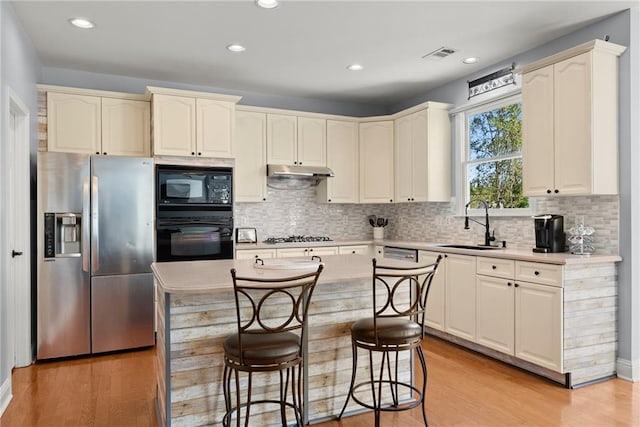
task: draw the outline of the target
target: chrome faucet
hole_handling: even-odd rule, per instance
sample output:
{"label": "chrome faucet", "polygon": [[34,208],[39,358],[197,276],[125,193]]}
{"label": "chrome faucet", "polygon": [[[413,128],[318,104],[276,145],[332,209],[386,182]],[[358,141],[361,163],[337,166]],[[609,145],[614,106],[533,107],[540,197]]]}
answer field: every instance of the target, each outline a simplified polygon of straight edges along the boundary
{"label": "chrome faucet", "polygon": [[[464,229],[469,229],[469,222],[470,220],[485,227],[485,237],[484,246],[490,246],[490,242],[495,240],[495,236],[492,236],[490,232],[490,225],[488,211],[488,204],[484,200],[476,199],[472,199],[465,207],[465,222]],[[485,214],[485,224],[472,218],[469,218],[468,213],[468,209],[472,202],[478,202],[484,204]]]}

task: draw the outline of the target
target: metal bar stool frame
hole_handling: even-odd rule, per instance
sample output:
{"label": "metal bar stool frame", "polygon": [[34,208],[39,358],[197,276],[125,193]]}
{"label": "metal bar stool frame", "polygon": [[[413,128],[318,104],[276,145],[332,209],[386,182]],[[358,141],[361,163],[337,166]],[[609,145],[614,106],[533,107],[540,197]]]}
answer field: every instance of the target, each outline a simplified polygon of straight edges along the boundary
{"label": "metal bar stool frame", "polygon": [[[303,425],[302,367],[304,362],[304,344],[307,338],[308,307],[319,276],[323,269],[323,264],[319,264],[318,268],[312,272],[279,278],[238,277],[235,269],[231,269],[236,306],[237,332],[226,338],[224,345],[225,352],[224,357],[223,386],[226,412],[222,420],[222,425],[226,427],[231,426],[232,414],[236,413],[236,426],[240,426],[241,408],[245,408],[245,426],[249,425],[250,407],[255,404],[275,403],[280,405],[280,412],[283,426],[287,425],[286,416],[286,407],[293,409],[298,427]],[[280,400],[270,399],[251,401],[252,377],[253,372],[274,372],[279,370],[280,382]],[[277,325],[269,325],[269,319],[263,317],[269,310],[269,304],[274,302],[271,298],[291,300],[291,312],[284,314]],[[260,345],[268,344],[273,337],[276,341],[286,339],[284,346],[298,346],[295,351],[285,351],[271,358],[265,357]],[[242,404],[240,390],[239,371],[248,374],[247,401]],[[232,377],[234,379],[236,398],[234,407],[231,398],[231,389]],[[289,380],[291,384],[292,402],[287,401]],[[241,301],[248,303],[241,307]],[[256,338],[260,340],[255,348]]]}
{"label": "metal bar stool frame", "polygon": [[[352,373],[349,392],[338,419],[342,418],[350,398],[360,405],[374,411],[375,427],[380,426],[380,412],[395,412],[409,410],[421,405],[424,424],[428,425],[425,408],[425,398],[427,379],[427,366],[421,346],[421,342],[424,337],[424,328],[427,300],[430,287],[442,258],[440,254],[434,264],[408,267],[388,266],[378,266],[375,257],[372,261],[373,267],[373,317],[356,321],[352,326]],[[420,363],[423,379],[421,389],[410,383],[398,381],[398,357],[400,352],[416,350]],[[355,384],[357,368],[357,348],[367,350],[369,358],[369,380]],[[355,395],[359,389],[370,386],[373,405],[363,401]],[[407,307],[401,308],[398,299],[402,297],[402,287],[407,284],[410,291],[410,300]],[[399,390],[400,386],[418,397],[408,402],[399,402]],[[374,378],[373,352],[382,353],[378,378]],[[391,403],[382,403],[382,385],[389,385],[391,394]],[[392,376],[390,357],[391,352],[395,353],[395,372]],[[382,302],[376,291],[381,285],[385,291]],[[384,380],[385,364],[388,378]],[[407,319],[397,323],[396,319]],[[406,331],[404,335],[398,331]],[[390,330],[395,328],[395,333]]]}

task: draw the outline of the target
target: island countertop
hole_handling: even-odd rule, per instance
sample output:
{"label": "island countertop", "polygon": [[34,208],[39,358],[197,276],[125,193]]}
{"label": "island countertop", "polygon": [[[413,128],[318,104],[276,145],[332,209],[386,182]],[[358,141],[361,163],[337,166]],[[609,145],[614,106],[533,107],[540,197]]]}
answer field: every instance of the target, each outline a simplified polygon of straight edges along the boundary
{"label": "island countertop", "polygon": [[[169,293],[194,293],[224,291],[232,289],[233,285],[230,270],[235,267],[238,276],[249,277],[280,278],[294,274],[296,270],[271,270],[256,268],[254,259],[237,259],[233,260],[197,261],[175,262],[153,263],[151,267],[157,282],[163,291]],[[365,255],[350,254],[348,255],[331,255],[321,257],[325,268],[319,278],[318,283],[333,283],[370,278],[372,274],[372,257]],[[412,265],[411,263],[400,261],[384,259],[383,265]],[[298,270],[301,274],[310,270]]]}

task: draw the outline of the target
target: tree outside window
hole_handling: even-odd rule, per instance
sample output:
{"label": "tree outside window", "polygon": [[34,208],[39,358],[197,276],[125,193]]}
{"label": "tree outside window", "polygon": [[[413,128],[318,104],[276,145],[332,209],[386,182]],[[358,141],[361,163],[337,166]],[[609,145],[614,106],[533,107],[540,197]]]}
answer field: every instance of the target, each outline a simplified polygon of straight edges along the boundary
{"label": "tree outside window", "polygon": [[522,194],[522,144],[521,127],[522,115],[521,102],[512,102],[499,106],[490,106],[485,109],[474,111],[466,114],[467,120],[466,126],[467,130],[466,157],[463,167],[466,172],[467,194],[465,203],[473,199],[485,200],[491,209],[524,209],[529,208],[529,199]]}

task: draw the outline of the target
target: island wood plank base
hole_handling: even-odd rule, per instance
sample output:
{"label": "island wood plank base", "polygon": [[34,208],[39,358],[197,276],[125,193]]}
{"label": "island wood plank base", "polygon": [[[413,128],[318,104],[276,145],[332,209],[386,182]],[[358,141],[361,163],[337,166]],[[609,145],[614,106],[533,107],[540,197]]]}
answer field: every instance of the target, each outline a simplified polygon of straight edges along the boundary
{"label": "island wood plank base", "polygon": [[[159,421],[164,426],[220,425],[225,409],[222,386],[223,356],[222,341],[236,329],[235,303],[232,290],[191,294],[165,293],[158,286],[158,303],[163,309],[158,315],[157,369]],[[350,327],[355,320],[372,315],[371,279],[361,279],[335,283],[318,283],[312,299],[310,311],[310,330],[305,372],[305,411],[309,421],[320,421],[334,417],[339,413],[346,398],[351,377],[352,357]],[[252,399],[257,400],[267,393],[275,397],[278,393],[278,373],[254,375]],[[267,406],[251,408],[251,425],[281,426],[279,409]],[[404,381],[411,381],[413,373],[411,356],[406,351],[399,358],[399,377]],[[368,358],[364,352],[359,352],[357,382],[363,381],[368,375]],[[351,400],[346,412],[359,412],[363,409]],[[371,401],[365,392],[358,396],[364,401]],[[241,378],[241,389],[246,390],[246,378]],[[379,366],[379,360],[374,359],[374,370]],[[287,420],[295,420],[291,412]],[[407,392],[403,399],[411,399]]]}

